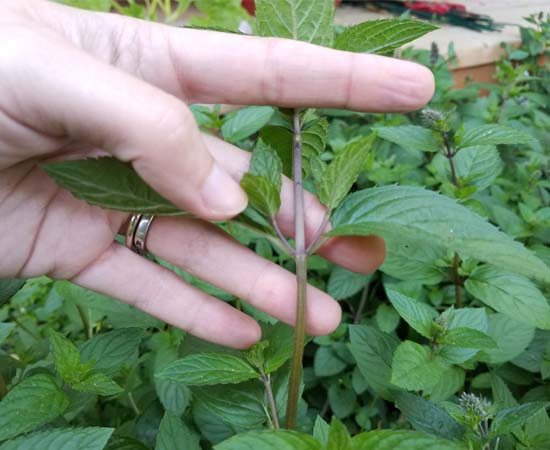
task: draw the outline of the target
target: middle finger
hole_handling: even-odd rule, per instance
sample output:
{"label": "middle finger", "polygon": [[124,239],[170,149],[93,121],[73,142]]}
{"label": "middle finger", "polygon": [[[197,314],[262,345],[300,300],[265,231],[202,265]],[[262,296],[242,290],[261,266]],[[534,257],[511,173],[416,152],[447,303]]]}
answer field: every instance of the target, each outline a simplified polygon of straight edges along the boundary
{"label": "middle finger", "polygon": [[[160,217],[153,222],[147,240],[147,248],[157,256],[179,267],[197,277],[225,290],[282,321],[291,324],[295,324],[297,288],[295,275],[281,267],[259,256],[249,249],[243,246],[215,226],[197,219],[185,217]],[[326,294],[312,286],[308,286],[308,308],[306,323],[308,334],[321,335],[331,333],[340,323],[341,311],[338,303]]]}

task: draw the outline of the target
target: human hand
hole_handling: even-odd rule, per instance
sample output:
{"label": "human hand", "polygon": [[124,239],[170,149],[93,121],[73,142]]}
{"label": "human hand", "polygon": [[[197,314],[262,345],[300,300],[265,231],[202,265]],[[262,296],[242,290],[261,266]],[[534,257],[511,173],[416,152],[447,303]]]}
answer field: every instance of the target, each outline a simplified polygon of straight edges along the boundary
{"label": "human hand", "polygon": [[[124,227],[129,215],[88,205],[58,187],[37,166],[44,160],[78,158],[107,153],[130,163],[148,184],[175,204],[201,219],[158,217],[148,233],[148,248],[153,254],[233,294],[287,323],[295,321],[295,276],[244,247],[205,220],[228,219],[245,209],[247,199],[237,183],[248,167],[249,154],[219,139],[201,134],[186,103],[266,104],[293,107],[308,106],[345,108],[366,111],[401,111],[417,109],[427,102],[433,93],[433,77],[427,69],[411,63],[377,56],[346,53],[297,42],[174,28],[113,15],[84,12],[40,0],[4,0],[0,28],[0,247],[5,254],[0,263],[0,278],[47,276],[68,280],[124,301],[200,337],[237,348],[245,348],[260,338],[260,329],[252,318],[190,286],[170,271],[139,256],[113,240]],[[384,242],[376,237],[343,237],[330,240],[317,253],[345,267],[362,273],[374,270],[383,262]],[[307,328],[310,334],[328,334],[340,323],[340,307],[327,294],[309,286]],[[282,205],[277,218],[284,233],[291,235],[293,227],[292,188],[287,179],[282,190]],[[310,239],[324,217],[324,207],[311,195],[306,198],[307,230]]]}

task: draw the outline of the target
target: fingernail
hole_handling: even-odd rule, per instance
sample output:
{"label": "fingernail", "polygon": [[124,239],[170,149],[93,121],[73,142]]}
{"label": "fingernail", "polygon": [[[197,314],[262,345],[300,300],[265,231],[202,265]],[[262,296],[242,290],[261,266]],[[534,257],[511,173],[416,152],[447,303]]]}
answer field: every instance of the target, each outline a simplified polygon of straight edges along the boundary
{"label": "fingernail", "polygon": [[247,202],[247,198],[244,192],[234,179],[216,164],[215,164],[201,189],[201,194],[203,201],[212,214],[228,216],[232,216],[241,212],[246,208]]}

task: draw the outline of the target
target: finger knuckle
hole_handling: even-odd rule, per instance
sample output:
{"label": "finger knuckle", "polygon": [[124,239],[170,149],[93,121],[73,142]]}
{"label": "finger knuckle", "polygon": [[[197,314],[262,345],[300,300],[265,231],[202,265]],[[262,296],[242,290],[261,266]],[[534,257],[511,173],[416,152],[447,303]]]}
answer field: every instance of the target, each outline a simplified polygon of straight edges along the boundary
{"label": "finger knuckle", "polygon": [[272,104],[280,102],[284,97],[284,87],[286,83],[286,73],[283,62],[285,50],[284,49],[285,41],[277,38],[267,38],[265,42],[264,67],[261,82],[261,95],[266,103]]}
{"label": "finger knuckle", "polygon": [[162,136],[162,140],[164,149],[172,151],[175,146],[179,146],[191,140],[195,134],[196,124],[193,116],[191,112],[185,105],[178,102],[175,102],[164,111],[155,125],[156,131],[158,136]]}
{"label": "finger knuckle", "polygon": [[279,268],[269,261],[266,260],[261,262],[262,266],[258,270],[257,276],[251,285],[248,293],[245,299],[252,303],[260,306],[264,310],[268,311],[278,309],[278,307],[285,298],[293,298],[295,295],[294,285],[287,283],[285,279],[280,277]]}
{"label": "finger knuckle", "polygon": [[135,307],[143,311],[154,315],[158,307],[167,297],[171,295],[173,283],[171,283],[169,274],[159,268],[154,275],[154,283],[150,283],[150,280],[144,280],[145,286],[139,290],[142,294],[135,298],[132,304]]}

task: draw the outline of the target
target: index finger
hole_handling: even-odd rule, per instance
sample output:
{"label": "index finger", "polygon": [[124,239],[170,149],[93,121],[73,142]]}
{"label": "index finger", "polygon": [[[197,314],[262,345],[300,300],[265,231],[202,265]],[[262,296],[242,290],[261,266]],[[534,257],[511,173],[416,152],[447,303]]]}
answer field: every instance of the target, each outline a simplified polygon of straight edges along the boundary
{"label": "index finger", "polygon": [[434,88],[433,75],[427,68],[407,61],[379,56],[340,51],[292,40],[246,36],[196,30],[166,30],[159,26],[158,31],[167,34],[173,65],[190,101],[208,103],[268,104],[289,107],[328,107],[377,112],[388,111],[405,111],[418,109],[430,100]]}
{"label": "index finger", "polygon": [[[240,104],[265,104],[289,107],[328,107],[377,112],[408,111],[418,109],[430,100],[434,89],[433,75],[427,68],[411,62],[386,57],[340,51],[292,40],[239,35],[210,31],[178,28],[115,15],[72,10],[55,5],[54,9],[57,20],[51,20],[51,24],[71,22],[73,26],[61,30],[77,44],[98,56],[189,102]],[[86,38],[90,29],[96,29],[95,39]]]}

